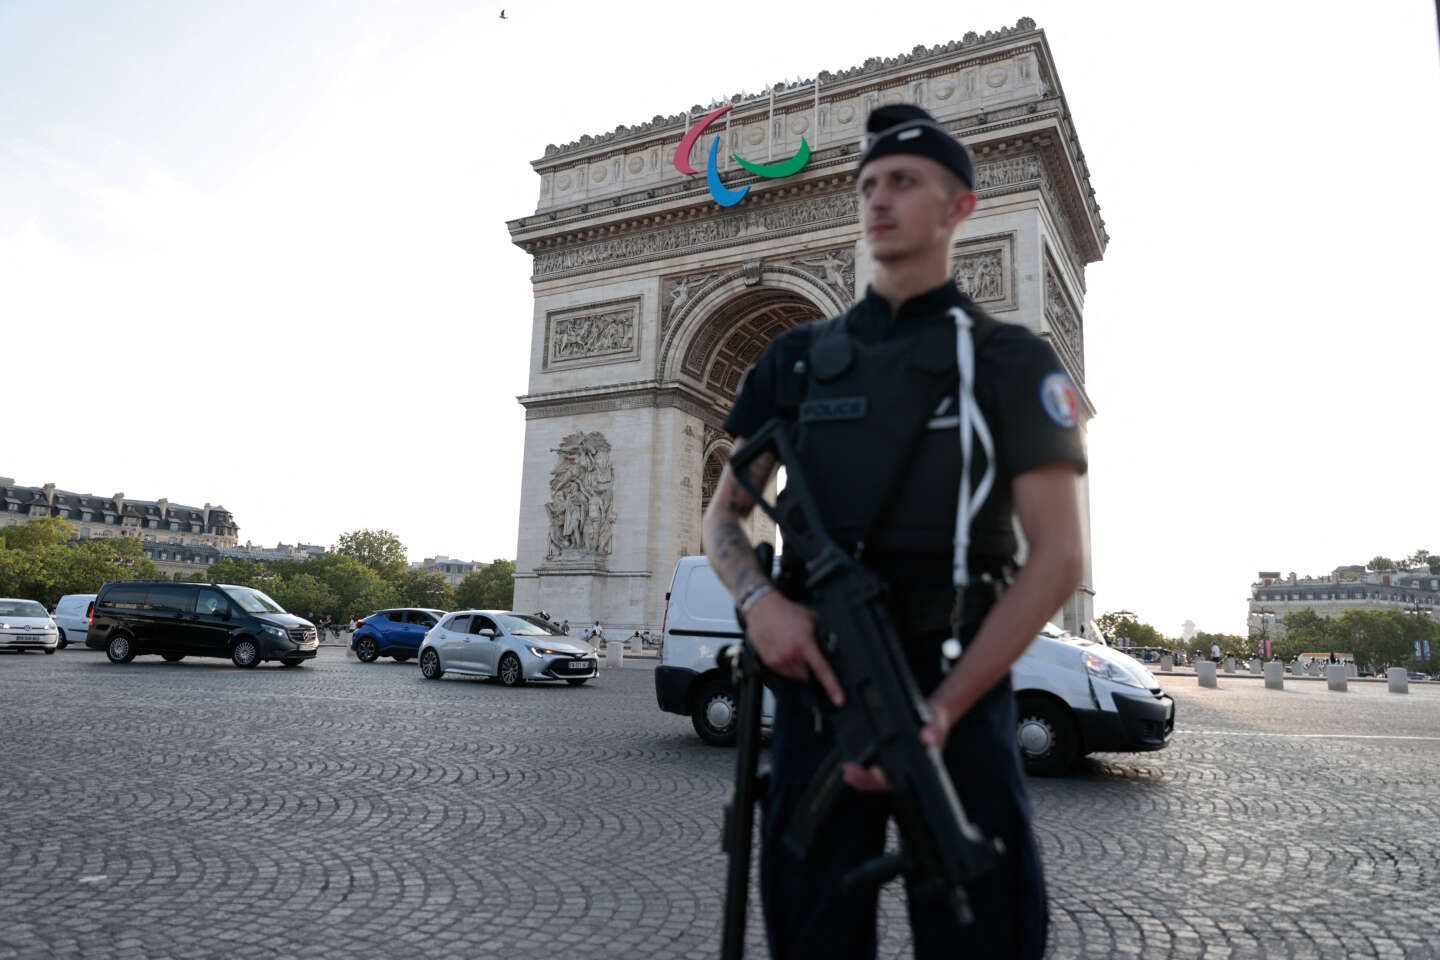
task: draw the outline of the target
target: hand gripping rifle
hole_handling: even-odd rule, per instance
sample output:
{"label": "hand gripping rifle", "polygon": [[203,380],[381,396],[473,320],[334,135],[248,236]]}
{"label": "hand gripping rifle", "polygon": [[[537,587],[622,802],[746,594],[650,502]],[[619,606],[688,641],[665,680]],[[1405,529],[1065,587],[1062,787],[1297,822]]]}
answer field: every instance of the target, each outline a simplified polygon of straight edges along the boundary
{"label": "hand gripping rifle", "polygon": [[[783,533],[787,551],[795,551],[804,562],[808,595],[818,617],[821,649],[843,687],[846,702],[829,716],[837,744],[798,804],[796,814],[783,839],[796,854],[805,853],[843,787],[841,764],[879,765],[890,782],[901,847],[857,867],[843,878],[844,888],[883,884],[903,874],[921,893],[947,902],[962,926],[973,921],[966,891],[991,867],[1004,845],[987,839],[966,816],[938,749],[921,744],[920,733],[930,718],[930,711],[907,665],[894,625],[883,603],[885,584],[837,545],[826,532],[795,455],[791,424],[771,419],[729,460],[733,475]],[[741,647],[721,652],[737,675],[740,687],[736,784],[726,811],[725,849],[729,856],[722,958],[736,960],[742,956],[754,803],[764,782],[757,772],[763,669],[748,637]],[[751,466],[765,452],[773,452],[787,471],[786,505],[768,503],[750,479]],[[826,708],[830,700],[817,686],[816,701]]]}

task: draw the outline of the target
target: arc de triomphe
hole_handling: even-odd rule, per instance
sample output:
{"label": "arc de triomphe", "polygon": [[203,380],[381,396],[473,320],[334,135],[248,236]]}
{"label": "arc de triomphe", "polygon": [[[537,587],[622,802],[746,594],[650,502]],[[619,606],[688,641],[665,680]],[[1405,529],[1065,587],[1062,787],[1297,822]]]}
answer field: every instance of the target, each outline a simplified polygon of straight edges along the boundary
{"label": "arc de triomphe", "polygon": [[[720,427],[745,370],[778,331],[844,310],[864,290],[870,270],[857,219],[855,171],[865,118],[878,103],[911,102],[923,105],[976,153],[979,209],[956,240],[955,276],[977,302],[1000,319],[1024,324],[1048,337],[1081,390],[1087,420],[1094,413],[1084,392],[1083,310],[1085,266],[1102,258],[1107,237],[1045,35],[1028,18],[1003,29],[791,84],[554,147],[533,164],[542,179],[536,213],[508,223],[513,242],[533,255],[534,314],[524,456],[514,609],[545,610],[576,625],[600,619],[612,634],[658,627],[676,558],[701,551],[700,518],[731,447]],[[729,153],[760,163],[792,157],[805,140],[814,152],[802,172],[781,180],[753,177],[730,160],[719,161],[726,188],[752,187],[744,201],[723,209],[706,189],[707,146],[717,132]],[[683,175],[671,161],[690,124],[727,102],[734,107],[693,146],[689,160],[700,175]],[[1062,614],[1071,630],[1091,617],[1089,562],[1084,582]]]}

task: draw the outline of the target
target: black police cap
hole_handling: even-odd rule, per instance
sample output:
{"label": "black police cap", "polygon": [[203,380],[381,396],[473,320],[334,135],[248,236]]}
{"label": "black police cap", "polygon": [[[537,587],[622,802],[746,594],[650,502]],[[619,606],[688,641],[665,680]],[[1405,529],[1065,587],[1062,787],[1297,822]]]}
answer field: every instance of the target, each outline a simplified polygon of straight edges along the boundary
{"label": "black police cap", "polygon": [[908,154],[926,157],[939,163],[959,176],[969,189],[975,189],[974,163],[968,150],[927,112],[920,107],[909,104],[895,104],[878,107],[870,113],[866,125],[866,133],[862,141],[861,169],[872,160],[892,154]]}

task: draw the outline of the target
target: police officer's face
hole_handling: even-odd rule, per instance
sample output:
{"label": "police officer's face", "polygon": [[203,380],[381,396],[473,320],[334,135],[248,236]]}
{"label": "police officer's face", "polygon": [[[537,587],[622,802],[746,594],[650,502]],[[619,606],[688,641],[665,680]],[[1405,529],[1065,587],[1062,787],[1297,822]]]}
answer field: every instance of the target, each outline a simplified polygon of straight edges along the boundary
{"label": "police officer's face", "polygon": [[936,255],[948,258],[950,242],[956,228],[974,208],[975,196],[942,165],[925,157],[897,154],[879,158],[865,165],[859,181],[861,220],[871,254],[879,264]]}

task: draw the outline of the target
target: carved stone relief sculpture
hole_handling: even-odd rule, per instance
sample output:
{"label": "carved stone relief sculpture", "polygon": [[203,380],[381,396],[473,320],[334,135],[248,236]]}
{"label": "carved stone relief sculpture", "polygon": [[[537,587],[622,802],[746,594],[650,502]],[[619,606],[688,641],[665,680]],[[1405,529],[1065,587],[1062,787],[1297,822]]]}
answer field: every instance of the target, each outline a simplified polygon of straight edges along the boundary
{"label": "carved stone relief sculpture", "polygon": [[607,556],[612,552],[613,532],[615,517],[613,502],[614,474],[610,459],[611,445],[600,432],[575,432],[564,437],[552,452],[558,455],[550,480],[551,499],[545,506],[549,520],[547,560],[592,560]]}
{"label": "carved stone relief sculpture", "polygon": [[1083,342],[1080,318],[1062,284],[1057,272],[1047,259],[1045,267],[1045,319],[1055,339],[1074,364],[1077,372],[1083,381]]}
{"label": "carved stone relief sculpture", "polygon": [[850,303],[854,297],[854,269],[855,263],[853,247],[831,249],[817,255],[794,261],[792,265],[819,279],[834,292],[841,303]]}
{"label": "carved stone relief sculpture", "polygon": [[599,304],[575,310],[553,313],[548,316],[546,367],[579,362],[609,362],[634,358],[637,354],[638,300],[618,303]]}
{"label": "carved stone relief sculpture", "polygon": [[956,260],[955,275],[958,286],[978,303],[1004,299],[1004,284],[1002,256],[999,250],[961,256]]}
{"label": "carved stone relief sculpture", "polygon": [[1014,246],[1014,233],[967,239],[958,245],[951,273],[960,289],[978,304],[993,312],[1017,309],[1013,266]]}

